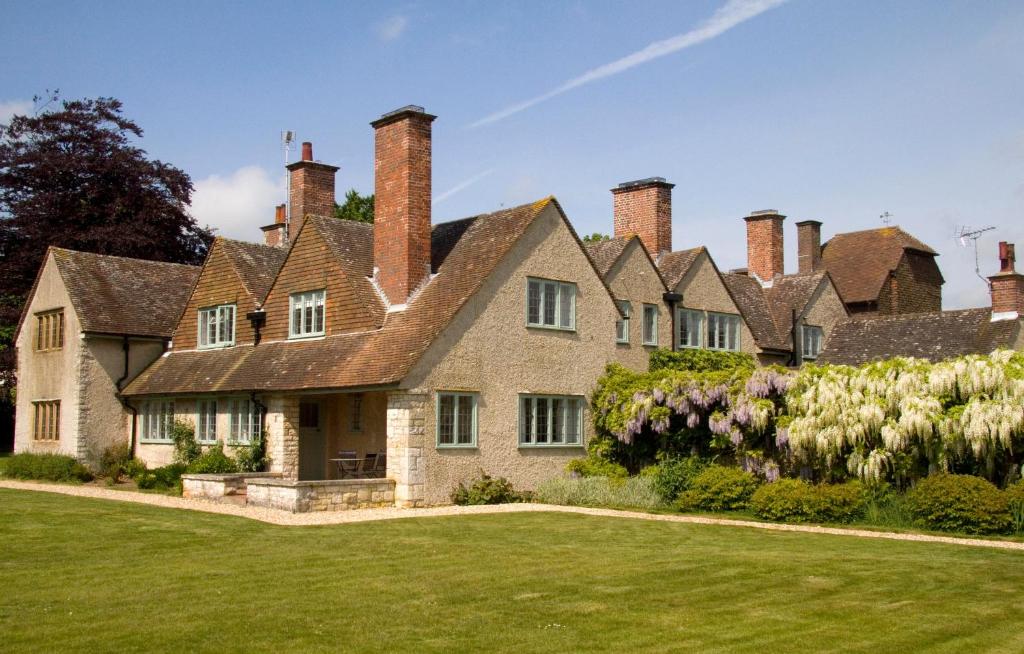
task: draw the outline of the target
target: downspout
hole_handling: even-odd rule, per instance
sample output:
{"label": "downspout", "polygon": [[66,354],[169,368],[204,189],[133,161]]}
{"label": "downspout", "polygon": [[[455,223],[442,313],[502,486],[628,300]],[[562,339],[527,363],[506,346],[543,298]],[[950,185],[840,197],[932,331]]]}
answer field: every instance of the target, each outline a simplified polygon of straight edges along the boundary
{"label": "downspout", "polygon": [[251,391],[250,395],[250,399],[254,405],[258,407],[259,413],[259,436],[262,447],[264,462],[267,462],[266,440],[264,426],[265,418],[266,420],[267,407],[258,399],[255,391]]}
{"label": "downspout", "polygon": [[246,314],[247,318],[250,322],[254,331],[254,346],[260,345],[261,337],[261,329],[266,321],[266,310],[259,308],[254,311]]}
{"label": "downspout", "polygon": [[676,305],[683,300],[682,294],[673,292],[665,292],[662,299],[668,303],[670,310],[671,336],[671,341],[670,350],[675,351],[676,347],[677,328],[676,324],[677,316]]}
{"label": "downspout", "polygon": [[799,327],[797,321],[797,313],[796,309],[792,309],[792,325],[791,330],[792,344],[791,367],[798,367],[802,353],[798,351],[802,348],[802,344],[799,338]]}
{"label": "downspout", "polygon": [[138,411],[121,393],[124,385],[129,375],[130,367],[130,340],[128,335],[123,335],[122,348],[124,356],[124,362],[123,375],[116,381],[115,385],[118,397],[124,407],[132,413],[129,449],[131,457],[135,458],[135,447],[137,432],[137,421]]}

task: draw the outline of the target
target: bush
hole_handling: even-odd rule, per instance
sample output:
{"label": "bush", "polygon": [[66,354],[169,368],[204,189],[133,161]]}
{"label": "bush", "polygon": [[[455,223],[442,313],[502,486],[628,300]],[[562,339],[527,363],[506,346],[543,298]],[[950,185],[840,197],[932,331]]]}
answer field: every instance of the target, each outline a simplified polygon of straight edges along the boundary
{"label": "bush", "polygon": [[7,458],[5,475],[10,478],[26,480],[37,480],[67,482],[87,482],[93,479],[93,474],[73,457],[59,454],[43,453],[19,453]]}
{"label": "bush", "polygon": [[845,523],[851,522],[863,516],[868,506],[868,495],[863,485],[857,481],[833,485],[812,485],[797,479],[786,479],[761,486],[751,497],[751,507],[759,517],[775,521],[798,522],[822,522]]}
{"label": "bush", "polygon": [[126,443],[119,443],[106,448],[103,452],[100,458],[100,476],[106,478],[110,484],[115,484],[119,482],[122,476],[128,474],[126,469],[133,458],[131,452],[129,445]]}
{"label": "bush", "polygon": [[196,458],[187,466],[187,472],[195,474],[221,474],[239,472],[239,466],[236,460],[226,455],[223,450],[222,444],[218,441],[214,446],[210,447],[207,451]]}
{"label": "bush", "polygon": [[667,502],[673,502],[681,493],[688,490],[694,478],[709,466],[709,462],[699,457],[674,457],[665,459],[660,463],[645,470],[643,474],[649,474],[653,476],[655,481],[655,488],[661,497]]}
{"label": "bush", "polygon": [[619,479],[625,479],[628,475],[628,471],[624,466],[601,457],[591,454],[584,458],[576,459],[569,462],[566,467],[566,470],[581,477],[603,477]]}
{"label": "bush", "polygon": [[481,505],[525,502],[525,495],[514,490],[510,482],[504,478],[494,478],[482,472],[480,478],[474,481],[468,489],[460,482],[451,495],[452,503],[460,505]]}
{"label": "bush", "polygon": [[918,483],[908,494],[909,507],[918,526],[945,531],[952,531],[973,534],[986,534],[1008,532],[1011,528],[1010,499],[1009,494],[1001,491],[989,482],[981,478],[968,475],[940,474],[927,477]]}
{"label": "bush", "polygon": [[751,497],[759,485],[757,478],[752,474],[736,468],[710,464],[690,481],[689,489],[680,494],[675,507],[680,510],[693,510],[722,511],[743,509],[747,508]]}
{"label": "bush", "polygon": [[664,502],[655,489],[655,481],[653,477],[634,476],[623,480],[595,477],[576,479],[558,478],[550,479],[539,486],[534,497],[535,501],[550,504],[573,506],[585,506],[650,510],[662,507]]}
{"label": "bush", "polygon": [[751,354],[736,352],[716,351],[701,349],[685,349],[677,351],[660,348],[651,352],[649,359],[649,371],[670,370],[701,372],[729,371],[740,368],[752,371],[756,366]]}
{"label": "bush", "polygon": [[1006,495],[1011,518],[1011,527],[1014,534],[1020,535],[1024,534],[1024,481],[1020,481],[1006,489]]}
{"label": "bush", "polygon": [[236,458],[240,471],[247,472],[260,472],[264,471],[268,462],[265,440],[261,433],[252,438],[252,443],[245,445],[241,445],[236,448]]}
{"label": "bush", "polygon": [[172,440],[174,444],[174,462],[188,466],[202,455],[202,447],[196,440],[193,426],[187,423],[180,421],[174,421],[172,429]]}
{"label": "bush", "polygon": [[145,490],[156,490],[165,491],[175,489],[180,490],[180,485],[181,475],[185,473],[186,467],[181,464],[170,464],[170,465],[154,469],[150,471],[145,471],[135,479],[139,488]]}

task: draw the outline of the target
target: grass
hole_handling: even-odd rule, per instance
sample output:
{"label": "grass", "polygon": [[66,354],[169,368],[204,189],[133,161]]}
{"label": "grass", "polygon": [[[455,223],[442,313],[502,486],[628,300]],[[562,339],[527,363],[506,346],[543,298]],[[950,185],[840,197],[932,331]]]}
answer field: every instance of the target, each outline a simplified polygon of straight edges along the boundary
{"label": "grass", "polygon": [[7,651],[475,651],[694,651],[779,652],[967,651],[1018,652],[1024,650],[1024,553],[953,546],[557,514],[517,514],[404,520],[325,527],[278,527],[231,517],[80,498],[0,489],[0,650]]}

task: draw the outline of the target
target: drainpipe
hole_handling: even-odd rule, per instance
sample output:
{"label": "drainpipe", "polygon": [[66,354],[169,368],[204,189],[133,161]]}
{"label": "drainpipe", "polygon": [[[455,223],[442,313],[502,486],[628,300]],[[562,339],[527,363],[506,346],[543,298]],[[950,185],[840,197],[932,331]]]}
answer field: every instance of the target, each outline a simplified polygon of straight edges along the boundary
{"label": "drainpipe", "polygon": [[129,375],[130,365],[130,340],[128,335],[123,335],[122,348],[124,356],[124,364],[122,376],[116,381],[115,385],[118,397],[124,407],[132,413],[130,438],[129,447],[130,454],[134,459],[135,453],[135,447],[137,431],[137,421],[138,411],[135,407],[131,405],[127,398],[120,394]]}
{"label": "drainpipe", "polygon": [[671,334],[671,341],[670,350],[675,351],[676,347],[677,328],[676,323],[677,318],[676,305],[684,300],[682,294],[674,292],[665,292],[662,299],[667,302],[670,308]]}
{"label": "drainpipe", "polygon": [[797,310],[793,308],[792,313],[791,329],[792,343],[791,367],[798,367],[800,364],[802,344],[799,338],[799,326],[797,320]]}
{"label": "drainpipe", "polygon": [[254,346],[258,345],[261,340],[261,327],[266,323],[266,311],[262,307],[252,312],[247,313],[246,316],[250,322],[254,331]]}
{"label": "drainpipe", "polygon": [[[255,391],[251,391],[250,396],[252,403],[258,407],[259,413],[259,437],[262,442],[264,459],[266,459],[266,443],[264,429],[264,424],[267,411],[267,407],[258,399]],[[257,343],[258,341],[258,334],[257,336]]]}

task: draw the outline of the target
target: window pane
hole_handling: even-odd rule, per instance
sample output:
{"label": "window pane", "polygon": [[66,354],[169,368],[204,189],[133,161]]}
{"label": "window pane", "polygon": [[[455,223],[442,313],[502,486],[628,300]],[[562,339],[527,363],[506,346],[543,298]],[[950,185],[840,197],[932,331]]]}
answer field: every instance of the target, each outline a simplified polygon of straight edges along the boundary
{"label": "window pane", "polygon": [[580,400],[577,398],[569,398],[566,403],[566,415],[565,442],[575,444],[580,442]]}
{"label": "window pane", "polygon": [[525,397],[521,399],[521,442],[526,443],[533,443],[534,406],[534,402],[533,398]]}
{"label": "window pane", "polygon": [[455,397],[450,395],[439,395],[439,402],[438,431],[438,440],[439,444],[454,444]]}
{"label": "window pane", "polygon": [[535,414],[536,418],[535,423],[535,442],[539,444],[548,442],[550,417],[549,412],[549,403],[547,398],[537,398],[536,403]]}
{"label": "window pane", "polygon": [[473,410],[474,398],[466,396],[457,397],[458,402],[457,441],[460,444],[473,444]]}
{"label": "window pane", "polygon": [[292,298],[292,316],[291,335],[295,336],[301,334],[301,319],[302,315],[301,302],[301,298]]}
{"label": "window pane", "polygon": [[528,310],[527,320],[528,324],[540,324],[541,320],[541,287],[539,281],[529,280],[528,285],[527,312]]}
{"label": "window pane", "polygon": [[315,295],[315,324],[312,330],[316,333],[323,333],[325,329],[324,325],[325,319],[325,298],[323,292],[317,292]]}
{"label": "window pane", "polygon": [[545,282],[543,285],[543,325],[556,326],[555,322],[557,298],[557,285],[553,282]]}
{"label": "window pane", "polygon": [[551,398],[552,421],[553,425],[551,437],[551,443],[557,443],[564,442],[565,402],[562,398]]}
{"label": "window pane", "polygon": [[566,329],[570,329],[574,327],[574,312],[575,286],[570,284],[561,284],[559,288],[560,295],[559,308],[559,326]]}

